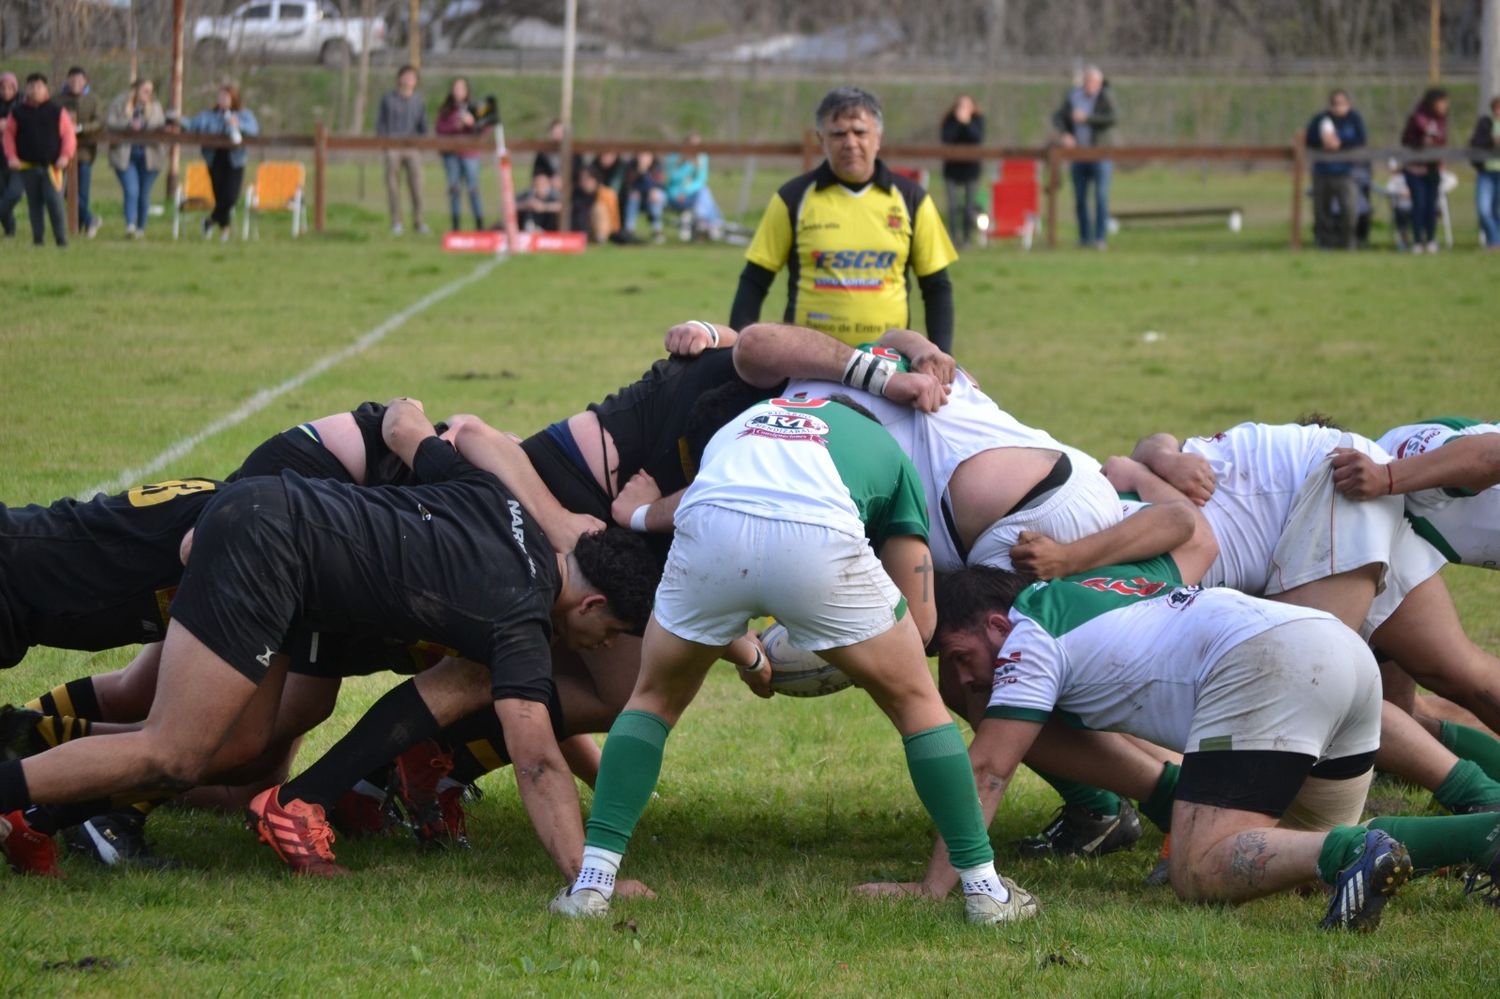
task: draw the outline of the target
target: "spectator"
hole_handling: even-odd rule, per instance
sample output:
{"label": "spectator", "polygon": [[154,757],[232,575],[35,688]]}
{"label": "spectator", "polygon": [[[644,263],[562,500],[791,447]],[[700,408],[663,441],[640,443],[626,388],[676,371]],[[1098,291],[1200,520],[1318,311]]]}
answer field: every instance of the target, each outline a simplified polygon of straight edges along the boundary
{"label": "spectator", "polygon": [[[143,239],[149,213],[151,188],[160,170],[164,156],[161,144],[111,144],[109,160],[119,179],[123,193],[127,238]],[[166,120],[162,105],[154,98],[154,82],[146,77],[135,81],[127,92],[118,96],[111,104],[106,116],[106,123],[111,130],[150,131],[163,128]]]}
{"label": "spectator", "polygon": [[790,267],[785,322],[817,329],[852,346],[875,340],[891,328],[910,326],[908,270],[915,273],[923,297],[928,337],[943,350],[952,353],[954,318],[952,290],[947,268],[958,257],[933,201],[918,184],[894,174],[878,156],[884,121],[876,96],[856,87],[842,87],[829,92],[819,104],[814,120],[825,159],[815,170],[788,181],[773,196],[748,250],[731,311],[730,325],[738,330],[756,321],[777,270]]}
{"label": "spectator", "polygon": [[[1354,162],[1316,162],[1312,167],[1315,243],[1322,248],[1352,249],[1356,248],[1359,193]],[[1358,111],[1353,109],[1347,92],[1338,88],[1330,93],[1327,110],[1314,116],[1306,128],[1305,143],[1308,149],[1334,152],[1349,151],[1366,145],[1365,126]]]}
{"label": "spectator", "polygon": [[[976,187],[981,175],[981,163],[976,160],[951,160],[944,162],[942,172],[945,184],[948,212],[947,223],[951,240],[966,248],[971,241],[977,207],[975,196]],[[985,118],[972,97],[968,95],[960,95],[941,123],[940,139],[943,144],[978,145],[984,141]]]}
{"label": "spectator", "polygon": [[613,150],[600,153],[595,159],[591,167],[599,179],[601,186],[611,188],[619,200],[626,197],[626,189],[632,166],[627,160]]}
{"label": "spectator", "polygon": [[[1109,131],[1116,123],[1117,115],[1110,89],[1099,67],[1091,65],[1084,71],[1082,83],[1068,91],[1051,120],[1065,148],[1105,146],[1109,144]],[[1109,217],[1109,192],[1112,174],[1112,162],[1102,159],[1091,162],[1073,162],[1070,167],[1081,246],[1106,249]],[[1089,186],[1094,188],[1094,213],[1091,221],[1089,210]]]}
{"label": "spectator", "polygon": [[68,112],[73,121],[77,140],[76,154],[78,218],[80,227],[91,240],[97,235],[103,220],[91,211],[91,173],[97,150],[96,134],[104,128],[97,97],[92,93],[85,70],[76,66],[68,70],[63,91],[58,101]]}
{"label": "spectator", "polygon": [[[5,157],[0,154],[0,227],[5,238],[12,238],[15,234],[14,205],[19,196],[13,200],[9,197],[11,190],[12,176]],[[18,101],[19,89],[19,81],[14,73],[6,72],[0,74],[0,130],[5,129],[13,105]]]}
{"label": "spectator", "polygon": [[[454,232],[460,230],[462,197],[463,190],[467,191],[476,229],[484,229],[482,203],[480,191],[480,153],[476,152],[444,152],[442,156],[448,187],[451,227]],[[434,131],[442,135],[477,135],[481,130],[477,123],[477,108],[470,99],[470,89],[467,79],[460,77],[453,80],[446,98],[439,109]]]}
{"label": "spectator", "polygon": [[571,204],[571,230],[587,233],[590,240],[597,243],[608,242],[620,227],[619,204],[613,189],[603,185],[594,169],[588,168],[579,173]]}
{"label": "spectator", "polygon": [[60,247],[67,246],[67,230],[61,193],[61,176],[76,151],[76,136],[71,119],[66,110],[52,98],[46,77],[38,72],[27,77],[24,99],[13,104],[0,141],[12,177],[0,213],[5,214],[17,201],[17,187],[26,196],[34,246],[45,245],[45,213],[50,219],[56,244]]}
{"label": "spectator", "polygon": [[258,123],[252,111],[242,107],[239,91],[233,83],[226,83],[218,89],[214,108],[200,112],[186,121],[182,127],[188,132],[227,136],[234,144],[229,147],[203,147],[201,151],[208,167],[214,198],[214,211],[203,222],[202,230],[204,238],[209,238],[214,227],[218,227],[223,241],[229,240],[233,209],[241,192],[247,159],[247,151],[242,141],[244,136],[258,135]]}
{"label": "spectator", "polygon": [[[560,197],[561,187],[561,155],[560,148],[555,151],[543,149],[537,151],[533,164],[532,178],[534,191],[536,188],[535,181],[538,176],[547,178],[550,186],[557,190]],[[554,144],[560,144],[565,136],[565,127],[560,120],[555,119],[549,124],[547,140]]]}
{"label": "spectator", "polygon": [[[409,64],[398,69],[395,88],[383,96],[377,112],[375,131],[377,136],[392,138],[406,138],[427,135],[426,108],[421,98],[416,95],[418,71]],[[412,206],[412,224],[415,231],[424,235],[431,232],[424,220],[422,195],[423,173],[420,151],[413,149],[388,149],[385,153],[385,176],[392,235],[403,234],[400,195],[400,176],[404,168]]]}
{"label": "spectator", "polygon": [[622,228],[628,239],[633,238],[640,211],[644,208],[649,219],[652,241],[658,243],[663,240],[662,232],[663,212],[666,198],[665,189],[665,179],[661,164],[651,152],[641,152],[636,158],[627,181],[627,191]]}
{"label": "spectator", "polygon": [[[1403,171],[1412,202],[1412,253],[1437,253],[1436,229],[1441,166],[1439,161],[1413,161],[1406,163]],[[1401,136],[1401,145],[1414,150],[1421,150],[1444,147],[1447,140],[1447,114],[1449,107],[1449,95],[1442,88],[1430,88],[1408,118]]]}
{"label": "spectator", "polygon": [[1388,162],[1389,176],[1382,190],[1390,203],[1392,211],[1392,224],[1397,252],[1405,252],[1411,247],[1411,196],[1399,163],[1393,159]]}
{"label": "spectator", "polygon": [[[1485,248],[1492,251],[1500,250],[1500,157],[1474,162],[1478,173],[1476,181],[1476,210]],[[1479,117],[1469,142],[1471,148],[1500,150],[1500,95],[1490,99],[1489,114]]]}
{"label": "spectator", "polygon": [[517,202],[518,222],[521,227],[529,231],[541,230],[557,231],[560,225],[561,195],[550,175],[533,173],[531,190]]}
{"label": "spectator", "polygon": [[[669,154],[664,163],[666,206],[683,213],[683,236],[688,239],[696,232],[702,233],[712,240],[718,240],[722,234],[722,216],[709,186],[709,159],[707,153],[699,152],[694,156],[685,156],[675,153]],[[701,137],[695,132],[688,135],[687,144],[691,147],[701,146]]]}

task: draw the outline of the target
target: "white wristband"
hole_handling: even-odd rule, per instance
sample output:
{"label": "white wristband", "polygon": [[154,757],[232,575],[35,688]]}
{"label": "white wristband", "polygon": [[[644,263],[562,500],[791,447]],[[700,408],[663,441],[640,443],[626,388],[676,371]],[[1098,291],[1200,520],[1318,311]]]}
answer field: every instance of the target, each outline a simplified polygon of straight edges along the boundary
{"label": "white wristband", "polygon": [[856,350],[847,364],[842,379],[844,385],[879,395],[884,395],[885,386],[893,375],[899,372],[899,368],[894,361]]}
{"label": "white wristband", "polygon": [[741,666],[737,667],[742,674],[749,675],[754,675],[759,673],[765,664],[765,660],[759,648],[757,648],[755,661],[749,666]]}
{"label": "white wristband", "polygon": [[648,532],[647,521],[647,515],[651,504],[642,504],[635,509],[630,518],[630,529],[636,532],[643,533]]}
{"label": "white wristband", "polygon": [[695,320],[689,320],[690,324],[695,325],[703,329],[708,335],[710,339],[709,348],[717,348],[720,343],[720,335],[716,327],[712,324],[703,321]]}

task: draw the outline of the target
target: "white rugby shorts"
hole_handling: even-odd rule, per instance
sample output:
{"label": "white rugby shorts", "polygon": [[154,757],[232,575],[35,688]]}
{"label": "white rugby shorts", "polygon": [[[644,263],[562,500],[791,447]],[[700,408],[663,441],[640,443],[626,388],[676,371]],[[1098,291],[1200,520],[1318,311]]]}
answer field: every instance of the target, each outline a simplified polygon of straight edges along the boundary
{"label": "white rugby shorts", "polygon": [[697,504],[677,516],[673,541],[655,600],[654,615],[659,625],[680,638],[705,645],[720,647],[743,635],[749,618],[770,614],[786,627],[793,645],[810,652],[853,645],[888,631],[905,611],[904,599],[865,540],[824,526],[765,518],[710,504]]}

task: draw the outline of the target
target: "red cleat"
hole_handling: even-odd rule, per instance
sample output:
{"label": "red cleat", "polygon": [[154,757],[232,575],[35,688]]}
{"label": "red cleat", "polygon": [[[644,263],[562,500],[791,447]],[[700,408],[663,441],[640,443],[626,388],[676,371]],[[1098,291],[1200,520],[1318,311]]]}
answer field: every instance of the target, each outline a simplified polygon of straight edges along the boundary
{"label": "red cleat", "polygon": [[324,877],[337,877],[349,874],[348,870],[336,863],[332,847],[335,838],[333,830],[326,820],[322,806],[294,800],[282,805],[277,796],[279,785],[263,791],[252,800],[247,810],[248,826],[258,834],[260,840],[270,846],[295,874]]}
{"label": "red cleat", "polygon": [[396,759],[391,790],[401,806],[416,837],[424,843],[467,846],[466,824],[461,804],[463,786],[447,779],[453,768],[452,754],[444,752],[436,742],[428,740],[414,746]]}
{"label": "red cleat", "polygon": [[56,878],[62,878],[64,873],[57,867],[58,853],[53,837],[30,827],[21,811],[17,810],[0,817],[0,844],[10,865],[17,873]]}
{"label": "red cleat", "polygon": [[339,835],[351,838],[383,835],[400,822],[398,817],[394,815],[384,791],[376,788],[367,781],[361,780],[357,785],[339,797],[332,807],[330,818]]}

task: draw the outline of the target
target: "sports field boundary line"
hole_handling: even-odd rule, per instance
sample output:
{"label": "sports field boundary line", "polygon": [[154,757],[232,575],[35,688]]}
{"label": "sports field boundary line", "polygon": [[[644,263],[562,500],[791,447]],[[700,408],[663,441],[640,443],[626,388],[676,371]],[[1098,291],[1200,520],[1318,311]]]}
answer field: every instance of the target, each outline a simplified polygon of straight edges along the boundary
{"label": "sports field boundary line", "polygon": [[261,389],[232,411],[214,420],[198,431],[173,443],[146,464],[125,470],[113,479],[84,491],[79,498],[86,500],[102,493],[114,493],[138,484],[185,457],[203,442],[245,421],[279,398],[345,361],[365,351],[427,309],[487,276],[506,258],[499,256],[481,263],[469,274],[442,286],[396,312],[340,350],[324,356],[300,372],[271,387]]}

